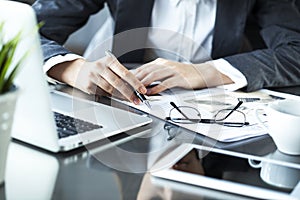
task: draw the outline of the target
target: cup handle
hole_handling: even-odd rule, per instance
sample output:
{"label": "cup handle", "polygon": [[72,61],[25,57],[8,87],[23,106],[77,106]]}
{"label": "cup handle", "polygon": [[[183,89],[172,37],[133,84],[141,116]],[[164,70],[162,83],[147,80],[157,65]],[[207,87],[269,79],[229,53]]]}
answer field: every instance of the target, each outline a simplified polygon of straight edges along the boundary
{"label": "cup handle", "polygon": [[249,158],[248,161],[249,165],[253,168],[261,168],[262,164],[262,163],[263,162],[252,159]]}

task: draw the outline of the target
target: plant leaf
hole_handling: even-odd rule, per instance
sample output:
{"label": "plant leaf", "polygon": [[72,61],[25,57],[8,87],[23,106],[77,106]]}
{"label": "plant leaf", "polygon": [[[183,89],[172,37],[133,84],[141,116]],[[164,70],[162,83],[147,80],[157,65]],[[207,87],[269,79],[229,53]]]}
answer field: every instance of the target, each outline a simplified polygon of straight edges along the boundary
{"label": "plant leaf", "polygon": [[3,40],[3,36],[2,31],[3,33],[4,22],[1,22],[0,25],[0,44],[2,46],[0,46],[2,50]]}
{"label": "plant leaf", "polygon": [[21,37],[21,32],[20,32],[8,42],[4,45],[3,52],[1,50],[0,61],[0,92],[4,92],[3,89],[5,82],[6,75],[8,71],[9,68],[13,66],[11,66],[14,56],[15,52]]}
{"label": "plant leaf", "polygon": [[[4,43],[4,33],[3,29],[4,25],[4,22],[0,22],[0,94],[4,93],[10,90],[14,80],[22,64],[31,51],[32,50],[31,48],[24,53],[20,59],[16,61],[18,63],[14,63],[16,50],[18,45],[21,40],[21,35],[22,30],[19,31],[13,38],[8,41]],[[37,24],[36,29],[33,29],[31,34],[36,34],[37,29],[39,29],[45,23],[41,22]],[[12,66],[13,63],[14,65]],[[11,69],[13,70],[8,70]]]}
{"label": "plant leaf", "polygon": [[10,88],[16,76],[19,71],[20,67],[25,59],[26,59],[30,52],[31,51],[27,51],[18,62],[15,67],[10,74],[5,82],[3,86],[2,91],[0,91],[0,93],[3,92],[8,91]]}
{"label": "plant leaf", "polygon": [[5,66],[8,58],[9,52],[11,48],[11,44],[9,43],[7,43],[7,45],[6,43],[0,53],[0,90],[2,90],[2,85],[3,87],[6,71]]}

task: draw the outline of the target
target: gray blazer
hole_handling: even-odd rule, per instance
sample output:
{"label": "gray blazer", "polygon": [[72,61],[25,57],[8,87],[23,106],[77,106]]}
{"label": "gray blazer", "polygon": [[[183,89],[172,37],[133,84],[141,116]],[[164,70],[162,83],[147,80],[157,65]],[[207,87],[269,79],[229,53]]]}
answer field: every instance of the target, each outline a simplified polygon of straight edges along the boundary
{"label": "gray blazer", "polygon": [[[214,32],[211,57],[214,59],[223,58],[244,74],[248,82],[245,91],[252,91],[263,88],[282,87],[300,85],[300,15],[295,6],[293,0],[218,0],[217,7],[216,21]],[[69,35],[84,25],[87,21],[89,16],[97,12],[104,7],[105,2],[108,4],[111,14],[115,21],[115,34],[136,28],[149,27],[154,0],[74,0],[70,1],[62,0],[37,0],[33,6],[37,15],[38,21],[44,21],[45,25],[40,29],[42,46],[45,60],[56,55],[66,54],[70,52],[61,46],[67,39]],[[122,55],[120,58],[122,62],[143,62],[144,51],[143,49],[128,53],[124,55],[118,49],[123,46],[128,45],[140,45],[145,43],[147,36],[147,32],[140,32],[135,35],[130,34],[123,38],[114,40],[113,47],[113,51],[117,56]],[[245,35],[250,16],[254,19],[255,25],[259,30],[259,34],[263,42],[263,46],[258,49],[252,49],[245,52]]]}

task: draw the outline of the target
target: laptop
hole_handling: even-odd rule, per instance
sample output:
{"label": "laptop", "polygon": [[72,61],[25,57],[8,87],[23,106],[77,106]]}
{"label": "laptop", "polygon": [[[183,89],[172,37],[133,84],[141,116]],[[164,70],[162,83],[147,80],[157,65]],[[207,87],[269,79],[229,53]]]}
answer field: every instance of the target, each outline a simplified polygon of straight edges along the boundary
{"label": "laptop", "polygon": [[26,58],[20,72],[16,78],[15,84],[21,89],[17,102],[12,130],[12,137],[16,139],[42,148],[53,152],[66,151],[127,131],[148,124],[152,121],[150,118],[130,112],[95,102],[74,97],[70,95],[64,95],[49,88],[45,75],[42,70],[43,60],[39,37],[37,32],[35,15],[33,10],[29,5],[11,2],[0,7],[1,18],[4,18],[6,26],[5,29],[11,35],[15,34],[22,27],[24,36],[16,51],[19,58],[29,48],[31,53]]}

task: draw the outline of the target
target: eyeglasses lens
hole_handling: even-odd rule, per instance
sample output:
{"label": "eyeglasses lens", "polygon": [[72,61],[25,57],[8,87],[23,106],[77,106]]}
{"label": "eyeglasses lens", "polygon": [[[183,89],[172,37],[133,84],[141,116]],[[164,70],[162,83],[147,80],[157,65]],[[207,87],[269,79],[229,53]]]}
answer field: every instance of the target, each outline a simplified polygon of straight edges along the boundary
{"label": "eyeglasses lens", "polygon": [[179,108],[182,113],[181,114],[178,110],[174,109],[171,110],[169,115],[172,121],[178,123],[197,123],[201,121],[201,116],[198,110],[195,109],[191,107],[180,106]]}
{"label": "eyeglasses lens", "polygon": [[239,127],[243,126],[245,123],[246,118],[244,113],[240,112],[242,111],[234,110],[234,111],[230,109],[223,109],[225,110],[221,110],[215,115],[215,119],[216,123],[222,123],[222,125],[226,126],[230,126]]}

